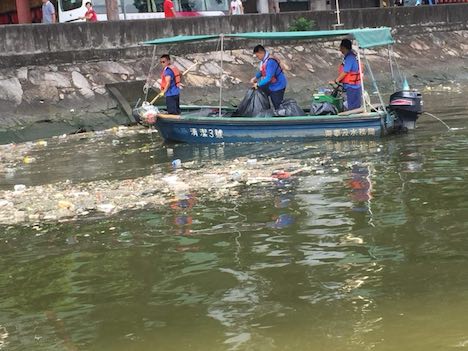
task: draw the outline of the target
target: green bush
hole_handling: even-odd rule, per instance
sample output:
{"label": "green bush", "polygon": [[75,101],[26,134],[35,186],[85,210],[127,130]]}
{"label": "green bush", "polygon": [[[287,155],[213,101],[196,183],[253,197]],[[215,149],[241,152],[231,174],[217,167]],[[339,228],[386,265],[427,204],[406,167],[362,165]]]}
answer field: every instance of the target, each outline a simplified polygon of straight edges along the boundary
{"label": "green bush", "polygon": [[315,22],[312,20],[307,19],[302,17],[301,17],[297,19],[293,21],[293,22],[289,27],[289,31],[309,31],[314,29],[315,27]]}

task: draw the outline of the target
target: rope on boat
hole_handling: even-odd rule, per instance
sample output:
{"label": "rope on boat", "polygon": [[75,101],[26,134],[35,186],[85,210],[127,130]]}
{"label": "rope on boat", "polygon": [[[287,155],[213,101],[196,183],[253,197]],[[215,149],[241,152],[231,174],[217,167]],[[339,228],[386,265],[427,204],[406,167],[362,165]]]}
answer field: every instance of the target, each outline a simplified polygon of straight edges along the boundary
{"label": "rope on boat", "polygon": [[456,130],[459,128],[452,128],[448,126],[448,124],[443,121],[443,120],[436,116],[428,112],[423,112],[423,113],[428,115],[434,118],[439,121],[450,131]]}
{"label": "rope on boat", "polygon": [[393,91],[396,91],[396,83],[395,76],[393,68],[393,64],[392,60],[393,54],[393,46],[389,45],[388,46],[388,50],[389,62],[391,74],[393,86]]}
{"label": "rope on boat", "polygon": [[[403,77],[400,67],[396,58],[397,57],[394,57],[394,61],[398,72],[399,81],[400,79],[399,83],[402,83],[403,81]],[[393,51],[392,49],[392,53],[393,55]]]}
{"label": "rope on boat", "polygon": [[153,47],[153,51],[152,58],[150,68],[148,72],[147,78],[145,83],[143,87],[143,91],[145,95],[144,101],[147,101],[148,97],[149,88],[149,82],[152,71],[154,67],[155,56],[156,52],[156,46]]}
{"label": "rope on boat", "polygon": [[[385,106],[384,102],[377,85],[376,82],[374,75],[367,57],[365,54],[364,49],[363,51],[363,55],[366,62],[366,66],[368,70],[371,77],[372,83],[376,92],[377,92],[382,109],[385,111]],[[367,102],[365,98],[364,100],[366,102]],[[369,97],[369,101],[370,103],[370,98]],[[372,107],[372,105],[370,104],[369,105]],[[364,96],[364,91],[363,94]]]}

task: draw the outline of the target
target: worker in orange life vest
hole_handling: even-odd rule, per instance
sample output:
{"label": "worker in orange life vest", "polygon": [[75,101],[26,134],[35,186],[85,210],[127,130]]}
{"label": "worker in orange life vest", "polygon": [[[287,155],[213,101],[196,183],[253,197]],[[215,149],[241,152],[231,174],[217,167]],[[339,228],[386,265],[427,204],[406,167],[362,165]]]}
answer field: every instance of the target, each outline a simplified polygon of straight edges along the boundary
{"label": "worker in orange life vest", "polygon": [[257,45],[253,51],[255,56],[261,61],[260,65],[260,69],[250,81],[254,86],[254,88],[259,88],[266,92],[269,96],[275,109],[277,109],[282,102],[284,97],[285,89],[287,85],[287,80],[280,63],[276,58],[270,56],[270,53],[261,45]]}
{"label": "worker in orange life vest", "polygon": [[168,114],[178,115],[181,113],[180,106],[180,87],[181,75],[179,70],[175,66],[171,64],[171,60],[169,54],[165,54],[160,57],[160,62],[163,67],[161,74],[161,91],[158,95],[158,97],[165,96],[166,105]]}
{"label": "worker in orange life vest", "polygon": [[335,81],[329,83],[339,83],[343,84],[347,99],[347,110],[357,109],[357,108],[361,107],[362,99],[362,92],[360,68],[356,53],[352,49],[352,42],[348,39],[342,39],[340,46],[340,50],[344,57],[343,61],[339,67],[339,74]]}

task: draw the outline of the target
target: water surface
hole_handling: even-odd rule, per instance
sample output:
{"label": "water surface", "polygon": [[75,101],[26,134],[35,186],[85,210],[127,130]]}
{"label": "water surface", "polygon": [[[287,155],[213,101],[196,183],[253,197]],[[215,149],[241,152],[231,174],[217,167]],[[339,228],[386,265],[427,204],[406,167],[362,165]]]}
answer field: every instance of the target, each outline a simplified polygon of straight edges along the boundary
{"label": "water surface", "polygon": [[[252,186],[241,189],[241,196],[213,202],[209,194],[192,192],[183,199],[174,199],[167,208],[123,213],[116,216],[94,216],[75,222],[5,227],[0,230],[0,350],[398,350],[444,350],[468,348],[468,273],[468,219],[467,181],[468,159],[468,129],[449,131],[437,121],[423,115],[415,132],[374,141],[357,141],[213,146],[163,145],[156,134],[139,134],[118,138],[107,135],[90,138],[49,140],[47,147],[34,152],[35,163],[19,165],[13,173],[1,173],[3,190],[19,183],[34,185],[69,180],[79,182],[103,179],[124,179],[149,174],[156,168],[171,172],[169,162],[175,158],[204,167],[212,161],[229,166],[238,156],[263,159],[283,157],[307,162],[316,156],[329,160],[323,169],[264,187]],[[462,94],[426,96],[426,108],[457,129],[466,127],[468,105]]]}

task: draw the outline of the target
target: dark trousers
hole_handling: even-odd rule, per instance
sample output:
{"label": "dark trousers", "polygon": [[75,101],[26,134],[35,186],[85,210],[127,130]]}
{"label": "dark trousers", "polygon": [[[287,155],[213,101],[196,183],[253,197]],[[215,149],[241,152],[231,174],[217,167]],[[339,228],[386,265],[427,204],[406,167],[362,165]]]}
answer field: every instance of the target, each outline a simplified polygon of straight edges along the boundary
{"label": "dark trousers", "polygon": [[348,88],[346,89],[347,103],[347,109],[350,110],[356,109],[360,107],[361,107],[362,99],[362,88],[358,88],[356,89],[352,88]]}
{"label": "dark trousers", "polygon": [[166,96],[165,98],[168,115],[169,114],[179,115],[181,113],[180,106],[180,95],[176,95],[172,96]]}
{"label": "dark trousers", "polygon": [[274,109],[278,109],[280,105],[283,101],[284,97],[285,89],[281,89],[283,90],[275,91],[269,91],[269,95],[272,103],[274,107]]}

